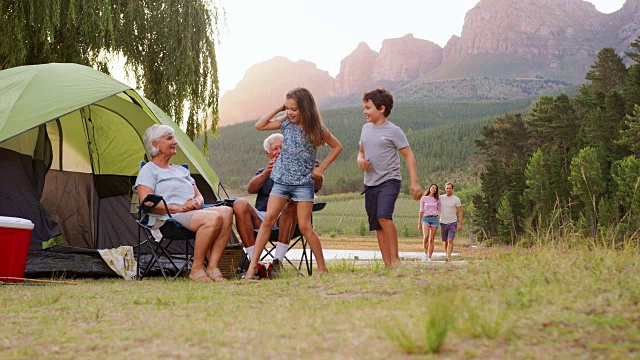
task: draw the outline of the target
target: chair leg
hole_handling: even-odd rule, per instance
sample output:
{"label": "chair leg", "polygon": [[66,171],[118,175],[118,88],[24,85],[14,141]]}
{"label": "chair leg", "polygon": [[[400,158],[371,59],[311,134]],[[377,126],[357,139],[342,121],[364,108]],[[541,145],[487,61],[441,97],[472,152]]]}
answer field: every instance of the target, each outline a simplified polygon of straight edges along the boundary
{"label": "chair leg", "polygon": [[[301,236],[300,240],[302,243],[302,253],[304,258],[304,262],[307,268],[307,275],[308,273],[310,277],[311,276],[313,264],[313,253],[309,247],[309,251],[310,255],[307,255],[307,239]],[[302,256],[300,259],[300,267],[302,267]]]}
{"label": "chair leg", "polygon": [[[300,261],[297,267],[285,254],[285,259],[297,272],[299,276],[304,276],[304,274],[300,271],[301,269],[302,263],[306,257],[306,252],[303,247],[303,249]],[[294,239],[290,244],[287,250],[287,253],[299,243],[302,238],[304,237],[300,236]]]}
{"label": "chair leg", "polygon": [[[141,277],[141,279],[145,277],[147,273],[148,273],[158,260],[162,250],[162,248],[160,244],[159,243],[155,249],[151,243],[152,242],[148,242],[149,246],[152,251],[152,257],[147,267]],[[162,266],[160,266],[161,273],[165,280],[169,280],[168,279]],[[158,250],[159,249],[161,250],[159,253]]]}
{"label": "chair leg", "polygon": [[266,254],[260,258],[260,261],[264,261],[264,259],[268,256],[272,258],[273,259],[275,259],[275,255],[273,253],[275,250],[275,246],[271,239],[267,242],[271,245],[271,249],[270,249],[265,246],[264,251],[266,251]]}

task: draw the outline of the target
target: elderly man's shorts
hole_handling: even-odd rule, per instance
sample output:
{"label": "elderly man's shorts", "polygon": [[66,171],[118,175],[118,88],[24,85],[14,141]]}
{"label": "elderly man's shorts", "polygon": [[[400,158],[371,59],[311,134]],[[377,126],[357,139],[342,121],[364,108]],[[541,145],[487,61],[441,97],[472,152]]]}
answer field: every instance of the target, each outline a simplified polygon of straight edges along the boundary
{"label": "elderly man's shorts", "polygon": [[274,182],[270,195],[292,200],[298,202],[314,202],[314,187],[313,183],[302,185],[286,185]]}
{"label": "elderly man's shorts", "polygon": [[401,180],[391,179],[374,186],[365,186],[365,206],[368,217],[370,231],[382,229],[378,219],[381,218],[391,220],[395,208],[395,204],[400,192],[401,186]]}
{"label": "elderly man's shorts", "polygon": [[[191,226],[191,221],[193,216],[197,210],[192,210],[194,211],[190,211],[183,213],[172,215],[172,218],[183,226],[187,229],[194,231]],[[165,221],[166,220],[159,220],[154,223],[153,228],[154,230],[158,229],[164,225]]]}
{"label": "elderly man's shorts", "polygon": [[[254,207],[253,206],[254,211],[258,218],[263,222],[266,216],[266,211],[262,211],[257,209]],[[279,220],[282,214],[280,213],[278,216],[278,221],[276,221],[275,226],[274,224],[273,230],[277,230],[279,225]],[[253,229],[255,230],[259,230],[259,228],[257,229]]]}
{"label": "elderly man's shorts", "polygon": [[441,224],[441,231],[442,241],[445,242],[450,240],[454,240],[456,234],[457,228],[457,222],[452,222],[454,223],[446,224]]}

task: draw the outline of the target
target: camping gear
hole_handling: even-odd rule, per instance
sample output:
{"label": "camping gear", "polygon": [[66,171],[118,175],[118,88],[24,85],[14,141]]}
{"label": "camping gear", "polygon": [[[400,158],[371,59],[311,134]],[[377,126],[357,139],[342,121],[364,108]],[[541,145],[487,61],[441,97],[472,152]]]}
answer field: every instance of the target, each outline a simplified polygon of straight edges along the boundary
{"label": "camping gear", "polygon": [[35,225],[30,242],[26,273],[35,276],[48,276],[52,272],[86,276],[116,275],[102,261],[96,250],[136,245],[140,236],[136,222],[137,210],[132,210],[133,185],[141,161],[146,159],[142,138],[144,131],[153,124],[164,124],[173,127],[179,147],[174,159],[177,163],[187,163],[206,202],[211,203],[217,199],[219,180],[201,153],[182,130],[160,109],[128,86],[92,68],[76,64],[45,64],[18,67],[0,71],[0,171],[3,175],[0,181],[0,216],[14,216],[31,220]]}
{"label": "camping gear", "polygon": [[[138,223],[140,226],[145,236],[147,244],[151,250],[152,254],[152,258],[147,269],[143,272],[139,272],[139,279],[143,279],[151,267],[159,260],[164,257],[172,264],[175,273],[173,281],[186,270],[188,264],[193,258],[193,248],[196,234],[183,226],[178,222],[173,219],[167,204],[162,196],[155,194],[148,194],[140,203],[139,207],[144,216]],[[152,233],[153,229],[148,223],[149,215],[161,203],[169,217],[159,229],[162,235],[161,240],[156,240],[154,234]],[[184,252],[181,254],[185,260],[180,268],[168,253],[167,250],[174,241],[184,242]],[[164,269],[160,270],[165,280],[169,279]]]}
{"label": "camping gear", "polygon": [[23,278],[27,258],[31,234],[34,224],[29,220],[18,218],[0,216],[0,281],[15,282],[21,281],[14,278]]}

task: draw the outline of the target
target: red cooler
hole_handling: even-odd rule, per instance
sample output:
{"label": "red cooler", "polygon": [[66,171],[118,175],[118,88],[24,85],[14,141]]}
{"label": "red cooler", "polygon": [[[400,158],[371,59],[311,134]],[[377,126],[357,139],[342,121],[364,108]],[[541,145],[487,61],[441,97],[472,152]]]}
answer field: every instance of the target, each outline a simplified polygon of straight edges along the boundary
{"label": "red cooler", "polygon": [[7,277],[18,278],[23,278],[29,248],[31,235],[34,225],[30,220],[19,218],[0,216],[0,281],[7,282],[19,282],[22,280],[7,279]]}

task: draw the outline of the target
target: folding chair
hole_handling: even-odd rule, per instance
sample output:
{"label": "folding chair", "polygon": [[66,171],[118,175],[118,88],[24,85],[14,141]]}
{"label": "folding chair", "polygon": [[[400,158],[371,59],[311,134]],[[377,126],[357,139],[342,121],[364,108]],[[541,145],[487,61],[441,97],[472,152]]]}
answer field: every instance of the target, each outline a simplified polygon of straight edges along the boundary
{"label": "folding chair", "polygon": [[[313,254],[308,245],[307,238],[306,240],[300,231],[297,222],[287,249],[287,253],[299,243],[302,245],[302,254],[297,266],[285,255],[284,260],[292,266],[296,270],[298,274],[304,276],[301,271],[302,265],[305,264],[308,275],[312,275]],[[261,257],[259,261],[263,261],[268,256],[275,260],[275,254],[274,254],[279,235],[279,229],[273,229],[270,234],[269,241],[271,248],[265,248],[266,254]],[[312,211],[314,212],[322,210],[326,206],[326,202],[314,202]],[[258,229],[254,229],[254,234],[257,238]],[[309,253],[306,252],[309,247]]]}
{"label": "folding chair", "polygon": [[[139,209],[143,215],[137,222],[142,230],[147,244],[150,248],[152,257],[143,274],[138,270],[139,280],[143,279],[152,268],[162,257],[166,258],[173,267],[175,272],[174,280],[184,272],[193,258],[193,245],[190,241],[195,241],[195,233],[187,229],[172,218],[167,205],[163,197],[155,194],[149,194],[140,202]],[[162,202],[169,217],[159,229],[162,236],[161,240],[157,241],[153,233],[152,227],[148,225],[148,216]],[[184,241],[185,244],[184,253],[178,257],[183,257],[184,262],[180,268],[174,261],[176,254],[169,254],[168,249],[174,241]],[[140,264],[141,242],[139,236],[138,241],[138,264]],[[163,266],[159,266],[164,279],[168,281],[168,277]],[[151,203],[151,205],[146,204]]]}

